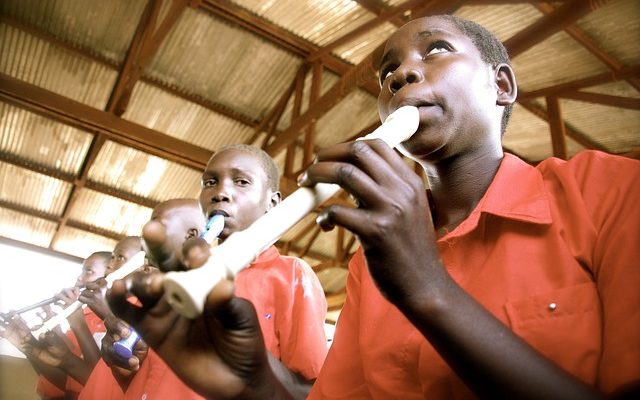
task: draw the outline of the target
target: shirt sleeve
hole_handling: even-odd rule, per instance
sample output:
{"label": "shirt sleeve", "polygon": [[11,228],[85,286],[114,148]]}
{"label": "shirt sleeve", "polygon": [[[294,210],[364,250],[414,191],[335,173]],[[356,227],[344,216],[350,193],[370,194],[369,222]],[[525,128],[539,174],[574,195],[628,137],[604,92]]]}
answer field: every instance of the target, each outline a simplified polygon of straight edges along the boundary
{"label": "shirt sleeve", "polygon": [[610,393],[630,382],[640,380],[640,306],[640,162],[622,157],[612,156],[596,152],[589,152],[584,157],[577,157],[573,166],[575,175],[582,186],[586,207],[592,215],[594,226],[597,231],[597,238],[593,252],[593,261],[592,270],[601,302],[603,318],[603,334],[602,353],[598,371],[598,386],[606,393]]}
{"label": "shirt sleeve", "polygon": [[349,263],[349,273],[346,286],[347,294],[344,306],[339,317],[332,346],[318,378],[312,389],[309,400],[328,399],[357,399],[370,398],[365,382],[360,353],[359,332],[359,320],[361,273],[366,266],[363,253],[360,248]]}
{"label": "shirt sleeve", "polygon": [[283,363],[290,369],[298,372],[308,379],[316,379],[327,353],[327,344],[324,327],[327,305],[323,289],[315,273],[307,263],[299,259],[291,259],[293,270],[293,283],[288,285],[290,296],[290,312],[284,318],[284,323],[277,326],[280,348],[280,357]]}

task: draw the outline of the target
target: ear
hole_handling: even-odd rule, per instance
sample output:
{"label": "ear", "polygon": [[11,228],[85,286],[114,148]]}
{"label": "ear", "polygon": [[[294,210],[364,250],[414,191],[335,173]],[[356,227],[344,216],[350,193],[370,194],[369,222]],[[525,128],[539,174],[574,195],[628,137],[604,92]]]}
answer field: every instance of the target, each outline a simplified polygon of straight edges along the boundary
{"label": "ear", "polygon": [[280,191],[276,191],[271,194],[269,205],[267,209],[267,211],[279,204],[281,201],[281,193]]}
{"label": "ear", "polygon": [[495,80],[497,88],[497,105],[506,106],[515,102],[517,95],[517,85],[514,71],[510,65],[503,63],[495,67]]}

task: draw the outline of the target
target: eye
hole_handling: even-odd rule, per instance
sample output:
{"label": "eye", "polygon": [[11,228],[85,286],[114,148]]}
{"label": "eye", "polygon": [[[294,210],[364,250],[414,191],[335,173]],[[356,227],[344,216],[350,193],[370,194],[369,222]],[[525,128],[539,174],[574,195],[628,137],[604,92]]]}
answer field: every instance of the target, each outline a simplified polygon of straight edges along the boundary
{"label": "eye", "polygon": [[238,185],[241,186],[246,186],[251,184],[251,183],[248,179],[244,178],[237,178],[233,181]]}
{"label": "eye", "polygon": [[213,178],[202,179],[202,187],[211,187],[217,184],[217,179]]}
{"label": "eye", "polygon": [[452,47],[446,42],[444,41],[436,41],[429,45],[423,57],[423,59],[436,54],[452,51]]}
{"label": "eye", "polygon": [[118,261],[124,261],[125,259],[126,258],[122,255],[118,255],[117,258]]}

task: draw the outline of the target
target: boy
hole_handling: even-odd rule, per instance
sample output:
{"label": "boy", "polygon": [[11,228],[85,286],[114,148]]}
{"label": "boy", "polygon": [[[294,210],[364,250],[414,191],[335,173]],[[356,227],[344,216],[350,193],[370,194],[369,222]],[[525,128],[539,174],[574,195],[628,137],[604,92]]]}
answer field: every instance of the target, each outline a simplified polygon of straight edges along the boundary
{"label": "boy", "polygon": [[[448,15],[413,20],[398,30],[387,43],[380,70],[381,90],[378,101],[381,120],[402,105],[419,106],[420,125],[416,134],[401,145],[401,150],[424,167],[430,183],[426,197],[422,183],[392,150],[379,141],[346,143],[321,151],[300,182],[306,186],[319,182],[338,183],[360,202],[357,210],[334,206],[323,211],[318,220],[323,228],[342,225],[357,234],[363,249],[351,260],[346,299],[331,350],[309,398],[522,398],[600,398],[602,393],[620,397],[637,395],[640,378],[640,271],[637,267],[639,210],[637,183],[640,177],[638,162],[596,152],[584,152],[567,162],[551,159],[533,167],[501,151],[501,139],[516,92],[515,76],[503,47],[493,36],[477,25]],[[218,364],[233,370],[237,389],[232,392],[185,369],[184,375],[212,395],[263,394],[283,396],[258,353],[229,357],[218,351]],[[208,340],[241,340],[248,347],[255,343],[240,334],[251,334],[253,314],[221,287],[211,292],[205,313],[224,313],[226,325]],[[166,361],[177,368],[178,357]],[[240,367],[254,361],[249,371]]]}
{"label": "boy", "polygon": [[[92,335],[106,330],[101,320],[82,311],[78,311],[69,316],[70,330],[64,336],[60,330],[61,337],[49,332],[42,340],[37,340],[31,334],[26,324],[17,317],[7,327],[12,337],[20,339],[11,342],[24,352],[34,368],[40,375],[36,389],[41,398],[46,399],[61,398],[67,396],[75,397],[82,388],[99,357],[99,352]],[[78,277],[74,288],[65,289],[55,296],[68,306],[78,297],[79,287],[104,276],[109,259],[110,253],[102,252],[97,252],[84,259],[82,266],[82,272]]]}
{"label": "boy", "polygon": [[[279,255],[275,247],[271,246],[260,254],[252,264],[238,275],[235,281],[237,294],[251,301],[258,311],[260,329],[264,338],[264,345],[269,351],[269,361],[281,380],[286,381],[292,391],[305,395],[311,382],[315,379],[324,359],[327,349],[324,331],[324,322],[326,311],[326,300],[316,275],[306,263],[299,259]],[[203,174],[200,205],[207,218],[216,213],[224,215],[225,226],[218,240],[222,242],[234,232],[246,229],[250,224],[280,202],[277,167],[269,156],[258,148],[242,145],[231,145],[219,150],[210,160]],[[162,300],[157,307],[165,311],[139,316],[142,320],[138,325],[143,332],[147,326],[169,323],[190,326],[192,322],[176,315]],[[145,241],[151,248],[160,249],[164,247],[164,235],[160,226],[146,226],[144,232]],[[188,267],[199,267],[208,255],[208,246],[200,247],[196,245],[187,251],[191,256]],[[164,344],[150,338],[159,355],[171,357],[167,352],[179,351],[170,339]],[[201,352],[193,347],[181,354],[198,359],[206,358],[211,349],[205,349]],[[114,312],[141,313],[125,304],[112,305]],[[190,328],[200,333],[212,327],[213,321],[205,321],[205,325],[195,324]],[[212,376],[223,381],[228,372],[222,371]],[[205,255],[195,264],[193,255]]]}

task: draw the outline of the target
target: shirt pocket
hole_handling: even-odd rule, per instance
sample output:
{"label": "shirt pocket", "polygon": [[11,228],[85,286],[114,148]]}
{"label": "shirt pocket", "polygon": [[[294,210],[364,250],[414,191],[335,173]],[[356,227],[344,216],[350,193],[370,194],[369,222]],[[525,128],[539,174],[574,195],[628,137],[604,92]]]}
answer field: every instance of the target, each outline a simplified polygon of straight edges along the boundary
{"label": "shirt pocket", "polygon": [[509,302],[504,306],[513,331],[545,356],[573,375],[588,383],[595,383],[598,364],[601,352],[602,334],[602,318],[598,293],[594,282],[583,283],[558,289],[547,293]]}

